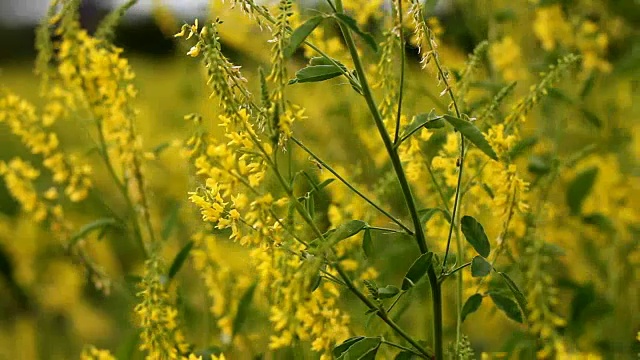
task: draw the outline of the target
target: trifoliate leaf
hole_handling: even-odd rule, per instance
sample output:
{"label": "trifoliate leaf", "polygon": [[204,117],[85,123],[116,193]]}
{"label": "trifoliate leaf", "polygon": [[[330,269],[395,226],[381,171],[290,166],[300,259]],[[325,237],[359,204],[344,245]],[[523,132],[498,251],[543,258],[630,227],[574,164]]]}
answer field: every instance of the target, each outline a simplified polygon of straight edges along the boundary
{"label": "trifoliate leaf", "polygon": [[444,115],[444,119],[448,122],[466,138],[476,146],[489,157],[494,160],[498,160],[497,155],[490,145],[482,132],[469,121],[464,120],[453,116],[448,115]]}
{"label": "trifoliate leaf", "polygon": [[490,263],[480,256],[475,256],[472,261],[471,265],[471,269],[472,277],[483,277],[488,275],[491,271],[492,267]]}
{"label": "trifoliate leaf", "polygon": [[520,290],[516,284],[506,273],[502,272],[497,272],[503,279],[507,286],[510,290],[514,296],[520,309],[527,319],[528,313],[527,300],[523,293]]}
{"label": "trifoliate leaf", "polygon": [[489,294],[494,303],[498,309],[502,311],[507,317],[519,323],[523,323],[523,317],[521,312],[517,303],[507,296],[497,293],[491,293]]}
{"label": "trifoliate leaf", "polygon": [[284,50],[284,56],[289,57],[293,55],[298,47],[300,46],[319,24],[324,20],[323,16],[319,15],[311,18],[294,30],[290,37],[288,46]]}
{"label": "trifoliate leaf", "polygon": [[343,13],[335,13],[334,16],[342,23],[348,27],[354,32],[360,36],[373,50],[377,52],[378,47],[376,42],[372,35],[368,33],[361,30],[358,25],[355,19]]}
{"label": "trifoliate leaf", "polygon": [[440,211],[449,223],[451,220],[450,214],[445,210],[440,208],[427,208],[425,209],[418,210],[418,214],[420,218],[420,220],[423,224],[429,221],[431,217]]}
{"label": "trifoliate leaf", "polygon": [[482,225],[474,218],[470,216],[465,215],[461,220],[461,228],[464,235],[467,240],[478,253],[485,258],[489,255],[490,251],[490,246],[489,241]]}
{"label": "trifoliate leaf", "polygon": [[387,285],[387,286],[379,288],[377,290],[378,295],[380,299],[385,299],[393,297],[399,293],[401,291],[395,286],[391,285]]}
{"label": "trifoliate leaf", "polygon": [[433,252],[427,252],[416,259],[407,272],[403,280],[402,286],[402,290],[407,290],[415,285],[427,272],[429,268],[432,264]]}
{"label": "trifoliate leaf", "polygon": [[344,223],[339,226],[335,230],[330,236],[331,243],[334,244],[340,241],[348,238],[355,235],[368,225],[365,222],[360,220],[351,220],[345,223]]}
{"label": "trifoliate leaf", "polygon": [[336,360],[373,360],[378,350],[382,340],[378,337],[366,337],[357,341],[347,348]]}
{"label": "trifoliate leaf", "polygon": [[364,233],[362,245],[365,256],[370,259],[373,255],[374,251],[374,247],[370,230],[366,229]]}
{"label": "trifoliate leaf", "polygon": [[334,78],[339,76],[343,73],[341,69],[334,65],[315,65],[306,67],[297,71],[295,75],[295,79],[290,80],[289,83],[290,84],[312,82],[318,82]]}
{"label": "trifoliate leaf", "polygon": [[468,298],[463,306],[461,313],[461,320],[463,323],[467,316],[474,312],[478,310],[482,303],[483,298],[484,297],[480,294],[476,294],[478,293],[472,295]]}
{"label": "trifoliate leaf", "polygon": [[348,350],[351,346],[364,338],[363,336],[358,336],[347,339],[344,342],[334,347],[333,352],[334,357],[338,357]]}

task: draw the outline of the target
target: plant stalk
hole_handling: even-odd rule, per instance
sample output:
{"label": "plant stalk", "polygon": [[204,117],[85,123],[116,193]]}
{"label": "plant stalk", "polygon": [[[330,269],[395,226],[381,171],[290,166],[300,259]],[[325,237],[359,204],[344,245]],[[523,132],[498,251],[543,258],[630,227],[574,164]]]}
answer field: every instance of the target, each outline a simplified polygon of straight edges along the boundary
{"label": "plant stalk", "polygon": [[[354,64],[355,69],[362,88],[363,95],[369,108],[390,159],[399,182],[409,211],[414,225],[415,235],[416,240],[421,253],[423,254],[428,252],[428,248],[420,219],[418,214],[417,207],[399,157],[393,147],[393,143],[386,129],[382,118],[375,101],[370,87],[368,83],[364,69],[354,41],[348,28],[341,23],[340,27]],[[432,293],[433,317],[433,328],[434,338],[433,345],[435,353],[435,359],[440,360],[444,359],[443,345],[442,302],[441,289],[435,271],[431,265],[427,273]],[[335,0],[337,12],[344,13],[342,0]]]}

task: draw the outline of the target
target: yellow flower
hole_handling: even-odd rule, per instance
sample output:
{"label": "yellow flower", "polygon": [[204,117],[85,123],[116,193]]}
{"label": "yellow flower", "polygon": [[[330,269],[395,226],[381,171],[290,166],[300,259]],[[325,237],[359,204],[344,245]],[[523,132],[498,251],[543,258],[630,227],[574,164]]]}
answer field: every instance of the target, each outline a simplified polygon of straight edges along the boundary
{"label": "yellow flower", "polygon": [[191,47],[189,51],[187,53],[188,56],[195,57],[199,56],[201,49],[201,44],[199,41],[195,46]]}

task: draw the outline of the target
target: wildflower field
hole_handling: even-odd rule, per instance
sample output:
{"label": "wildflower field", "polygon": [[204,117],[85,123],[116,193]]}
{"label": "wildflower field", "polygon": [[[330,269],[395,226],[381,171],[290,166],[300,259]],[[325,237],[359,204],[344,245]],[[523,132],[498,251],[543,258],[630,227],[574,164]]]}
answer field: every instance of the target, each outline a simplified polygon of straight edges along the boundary
{"label": "wildflower field", "polygon": [[179,19],[164,2],[153,0],[153,22],[176,49],[172,57],[138,56],[119,46],[118,28],[135,0],[124,2],[90,31],[81,26],[80,0],[53,0],[35,33],[37,56],[30,62],[1,64],[0,83],[0,359],[637,359],[640,355],[640,15],[637,1],[589,0],[436,0],[211,1],[208,10],[193,19]]}

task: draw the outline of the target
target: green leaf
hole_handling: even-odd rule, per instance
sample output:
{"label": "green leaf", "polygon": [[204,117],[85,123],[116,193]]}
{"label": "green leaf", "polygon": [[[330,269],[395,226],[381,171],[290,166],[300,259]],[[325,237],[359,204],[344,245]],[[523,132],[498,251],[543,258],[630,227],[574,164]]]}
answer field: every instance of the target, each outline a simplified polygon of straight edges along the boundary
{"label": "green leaf", "polygon": [[176,256],[173,261],[170,267],[168,274],[168,278],[171,279],[176,275],[186,260],[189,253],[194,245],[194,241],[190,241],[184,246]]}
{"label": "green leaf", "polygon": [[603,121],[593,112],[585,108],[582,108],[581,111],[585,118],[590,124],[599,129],[603,127]]}
{"label": "green leaf", "polygon": [[568,104],[574,104],[575,101],[569,96],[564,92],[556,88],[551,88],[547,90],[547,92],[549,97],[565,103]]}
{"label": "green leaf", "polygon": [[318,272],[314,277],[312,281],[311,280],[310,285],[309,287],[311,292],[313,292],[320,286],[322,279],[322,275],[321,277],[320,272]]}
{"label": "green leaf", "polygon": [[566,202],[571,212],[574,215],[580,214],[583,202],[591,190],[595,182],[598,171],[598,167],[592,167],[578,174],[568,186],[566,194]]}
{"label": "green leaf", "polygon": [[334,78],[343,74],[340,68],[334,65],[315,65],[306,67],[297,71],[295,75],[295,79],[290,80],[288,84],[301,83],[314,82],[318,82]]}
{"label": "green leaf", "polygon": [[580,98],[583,100],[588,96],[593,88],[594,85],[596,80],[596,76],[597,72],[596,71],[592,71],[589,76],[585,82],[584,86],[580,93]]}
{"label": "green leaf", "polygon": [[318,15],[311,18],[294,30],[290,37],[288,46],[284,50],[284,56],[289,57],[293,55],[298,47],[300,46],[313,31],[324,19],[323,15]]}
{"label": "green leaf", "polygon": [[346,351],[353,345],[353,344],[365,338],[362,336],[357,336],[355,337],[349,338],[339,345],[335,346],[333,350],[333,354],[336,358],[340,356]]}
{"label": "green leaf", "polygon": [[172,207],[169,213],[164,222],[161,233],[161,237],[165,242],[170,237],[171,233],[178,223],[179,217],[180,203],[176,202]]}
{"label": "green leaf", "polygon": [[258,283],[253,283],[245,292],[241,298],[238,304],[236,316],[233,322],[232,327],[232,338],[239,333],[246,320],[256,287]]}
{"label": "green leaf", "polygon": [[403,280],[402,286],[402,290],[406,291],[407,290],[415,285],[427,272],[429,268],[432,264],[433,252],[427,252],[416,259],[407,272]]}
{"label": "green leaf", "polygon": [[475,256],[472,261],[471,268],[472,277],[483,277],[488,275],[491,271],[492,267],[490,263],[486,261],[483,257],[479,256]]}
{"label": "green leaf", "polygon": [[398,353],[394,358],[394,360],[411,360],[415,358],[417,358],[415,354],[409,351],[407,351],[405,350]]}
{"label": "green leaf", "polygon": [[444,115],[444,119],[448,122],[466,138],[479,148],[482,151],[493,160],[498,160],[497,154],[494,151],[484,136],[482,132],[469,121],[464,120],[453,116],[448,115]]}
{"label": "green leaf", "polygon": [[364,253],[367,258],[371,258],[373,257],[374,249],[374,245],[373,245],[371,233],[369,229],[366,229],[364,233],[362,245]]}
{"label": "green leaf", "polygon": [[335,244],[340,241],[348,238],[355,235],[368,225],[365,222],[360,220],[351,220],[342,224],[330,235],[331,243]]}
{"label": "green leaf", "polygon": [[168,142],[163,142],[152,149],[152,153],[156,156],[158,156],[165,150],[169,148],[171,144]]}
{"label": "green leaf", "polygon": [[517,15],[516,15],[515,11],[509,8],[504,8],[496,11],[493,15],[496,22],[500,23],[504,23],[508,21],[512,21],[517,19]]}
{"label": "green leaf", "polygon": [[120,226],[118,220],[111,218],[101,218],[90,223],[86,224],[80,228],[78,232],[71,237],[67,246],[71,248],[79,241],[85,237],[92,232],[97,230],[101,230],[107,227],[116,227]]}
{"label": "green leaf", "polygon": [[505,313],[507,317],[519,323],[523,323],[523,319],[522,314],[517,303],[507,296],[503,295],[499,293],[491,292],[489,295],[498,309]]}
{"label": "green leaf", "polygon": [[527,168],[528,171],[539,176],[545,175],[550,172],[552,167],[551,160],[546,157],[538,155],[533,155],[529,158],[529,162]]}
{"label": "green leaf", "polygon": [[528,310],[526,297],[524,295],[520,290],[516,284],[506,273],[502,272],[497,272],[502,278],[514,296],[521,311],[525,316],[526,319],[528,316]]}
{"label": "green leaf", "polygon": [[364,337],[354,343],[345,350],[337,359],[340,360],[373,360],[378,350],[382,340],[378,337]]}
{"label": "green leaf", "polygon": [[464,235],[467,240],[478,253],[485,258],[489,255],[490,251],[490,246],[489,241],[481,224],[474,218],[470,216],[466,215],[461,219],[461,229]]}
{"label": "green leaf", "polygon": [[318,184],[317,188],[320,190],[332,183],[332,182],[336,180],[333,178],[329,178],[319,184]]}
{"label": "green leaf", "polygon": [[423,224],[430,220],[430,218],[434,215],[439,212],[441,212],[448,222],[451,222],[451,218],[448,212],[447,211],[440,208],[425,208],[427,209],[422,209],[418,211],[418,214],[420,218],[420,220]]}
{"label": "green leaf", "polygon": [[313,194],[309,194],[309,195],[307,198],[305,203],[306,209],[309,215],[312,219],[315,217],[315,202]]}
{"label": "green leaf", "polygon": [[472,295],[468,298],[463,306],[461,313],[461,323],[462,321],[463,323],[467,316],[474,312],[478,310],[481,305],[483,300],[483,296],[477,293]]}
{"label": "green leaf", "polygon": [[343,13],[335,13],[334,16],[342,23],[348,27],[362,38],[373,50],[377,52],[378,48],[377,43],[371,34],[365,32],[360,29],[355,19]]}
{"label": "green leaf", "polygon": [[602,231],[610,233],[614,233],[616,231],[615,226],[611,219],[603,214],[598,212],[585,215],[582,218],[583,223],[590,225],[596,226],[598,228]]}
{"label": "green leaf", "polygon": [[377,290],[378,295],[380,299],[384,299],[391,298],[398,294],[401,291],[395,286],[391,285],[387,285],[387,286],[379,288]]}
{"label": "green leaf", "polygon": [[422,127],[431,128],[440,128],[444,126],[444,121],[442,120],[442,116],[437,116],[435,113],[435,109],[432,109],[429,113],[425,113],[416,115],[413,119],[411,123],[404,128],[401,142],[403,141],[417,131]]}
{"label": "green leaf", "polygon": [[539,140],[537,136],[531,136],[523,139],[518,142],[509,150],[508,155],[509,159],[514,160],[537,144]]}
{"label": "green leaf", "polygon": [[320,57],[312,57],[309,62],[310,67],[311,66],[322,65],[330,65],[335,66],[336,64],[341,68],[346,71],[348,71],[347,70],[346,66],[339,61],[335,59],[332,58],[330,59],[326,57],[322,56]]}

